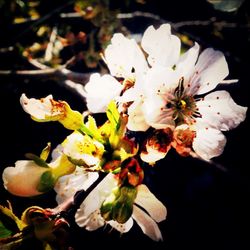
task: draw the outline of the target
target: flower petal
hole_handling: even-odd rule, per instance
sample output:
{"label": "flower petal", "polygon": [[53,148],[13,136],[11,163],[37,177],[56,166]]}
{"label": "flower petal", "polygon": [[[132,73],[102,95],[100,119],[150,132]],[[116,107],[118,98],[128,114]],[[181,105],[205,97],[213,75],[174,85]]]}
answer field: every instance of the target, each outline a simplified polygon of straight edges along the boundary
{"label": "flower petal", "polygon": [[196,153],[202,158],[206,160],[209,160],[214,157],[219,156],[223,152],[226,142],[226,137],[220,131],[213,128],[205,128],[201,129],[198,129],[196,133],[196,137],[194,139],[193,144],[193,148]]}
{"label": "flower petal", "polygon": [[141,152],[140,156],[142,161],[146,162],[150,164],[154,164],[155,162],[160,160],[164,158],[165,158],[165,157],[167,153],[168,152],[160,152],[160,151],[153,148],[147,148],[147,151],[145,152]]}
{"label": "flower petal", "polygon": [[122,86],[116,79],[109,75],[106,75],[100,76],[99,72],[91,75],[90,80],[85,86],[86,96],[85,94],[88,109],[90,112],[95,113],[105,112],[108,104],[116,97],[119,96],[122,89]]}
{"label": "flower petal", "polygon": [[135,69],[135,73],[143,73],[147,71],[148,67],[143,53],[134,39],[127,39],[124,35],[120,33],[116,33],[111,40],[111,44],[106,48],[105,53],[105,60],[109,68],[112,75],[118,77],[128,78],[132,76]]}
{"label": "flower petal", "polygon": [[59,106],[59,104],[57,108],[53,108],[53,97],[52,95],[48,95],[47,97],[39,99],[31,98],[27,98],[26,94],[22,94],[20,98],[20,102],[23,109],[34,118],[38,120],[47,121],[54,121],[59,120],[62,115],[64,115],[64,108]]}
{"label": "flower petal", "polygon": [[168,66],[172,67],[178,61],[180,53],[180,48],[181,44],[180,39],[176,36],[171,34],[171,28],[169,24],[163,24],[157,29],[150,25],[144,33],[141,43],[142,48],[148,53],[148,61],[151,66],[155,65]]}
{"label": "flower petal", "polygon": [[101,209],[95,209],[91,214],[87,216],[83,215],[79,217],[78,218],[78,225],[82,227],[85,227],[86,230],[91,231],[97,230],[99,228],[105,225],[105,221],[101,215],[100,210]]}
{"label": "flower petal", "polygon": [[161,201],[158,200],[153,193],[151,193],[147,186],[143,184],[142,184],[138,186],[138,191],[137,196],[135,200],[135,203],[139,205],[145,209],[149,214],[156,222],[160,222],[166,219],[167,214],[167,210],[166,208]]}
{"label": "flower petal", "polygon": [[68,198],[73,197],[76,192],[80,190],[86,190],[96,181],[98,177],[98,173],[94,172],[88,172],[83,169],[84,168],[77,167],[76,168],[75,172],[69,175],[65,175],[65,176],[59,178],[54,188],[57,194],[56,196],[56,200],[58,204],[60,204],[67,200]]}
{"label": "flower petal", "polygon": [[133,220],[131,216],[128,221],[123,224],[119,223],[116,221],[112,220],[107,222],[109,224],[118,231],[122,233],[126,233],[127,232],[131,229],[133,225]]}
{"label": "flower petal", "polygon": [[86,218],[92,213],[96,210],[100,208],[103,202],[110,194],[113,188],[116,187],[117,183],[116,179],[114,178],[113,174],[108,174],[97,186],[86,198],[83,202],[80,207],[77,211],[75,216],[76,222],[80,227],[84,227],[86,225],[85,223]]}
{"label": "flower petal", "polygon": [[202,123],[206,126],[215,128],[224,131],[234,128],[240,124],[245,119],[246,115],[247,108],[236,104],[233,100],[230,95],[227,91],[216,91],[209,94],[201,101],[197,102],[197,106],[202,117],[197,119],[197,123]]}
{"label": "flower petal", "polygon": [[39,185],[41,175],[46,171],[48,171],[48,168],[44,168],[37,165],[32,161],[26,160],[20,160],[15,163],[15,167],[8,167],[4,169],[2,176],[4,184],[4,187],[11,193],[18,196],[26,197],[33,196],[41,194],[42,193],[37,190],[38,183]]}
{"label": "flower petal", "polygon": [[204,50],[199,57],[197,64],[195,66],[193,74],[190,79],[189,82],[191,84],[190,93],[194,95],[195,94],[203,94],[208,92],[215,88],[228,74],[229,72],[228,66],[225,58],[222,52],[211,49],[213,48],[209,48],[205,50]]}
{"label": "flower petal", "polygon": [[74,131],[72,134],[67,137],[63,143],[63,148],[64,146],[63,152],[72,159],[70,160],[79,165],[83,165],[87,167],[96,167],[99,163],[104,151],[104,147],[103,144],[99,143],[98,141],[94,140],[88,136],[84,135],[77,131]]}
{"label": "flower petal", "polygon": [[127,128],[132,131],[146,131],[149,127],[149,126],[146,122],[144,117],[144,113],[142,111],[142,106],[141,108],[142,102],[142,100],[137,100],[139,101],[135,101],[128,109],[128,115],[129,115],[128,119]]}
{"label": "flower petal", "polygon": [[162,235],[156,222],[148,215],[145,212],[135,205],[133,207],[133,212],[132,216],[137,223],[140,227],[144,233],[152,239],[156,241],[158,241],[162,240]]}
{"label": "flower petal", "polygon": [[184,77],[184,78],[188,75],[195,65],[196,62],[199,54],[199,50],[200,48],[199,44],[195,42],[195,45],[187,51],[182,55],[181,56],[176,66],[176,69],[174,70],[178,71],[179,75]]}
{"label": "flower petal", "polygon": [[148,124],[154,128],[159,129],[164,129],[168,127],[174,127],[173,112],[171,109],[167,109],[166,106],[167,102],[159,96],[155,96],[155,97],[148,98],[144,101],[143,106],[143,111],[145,119]]}

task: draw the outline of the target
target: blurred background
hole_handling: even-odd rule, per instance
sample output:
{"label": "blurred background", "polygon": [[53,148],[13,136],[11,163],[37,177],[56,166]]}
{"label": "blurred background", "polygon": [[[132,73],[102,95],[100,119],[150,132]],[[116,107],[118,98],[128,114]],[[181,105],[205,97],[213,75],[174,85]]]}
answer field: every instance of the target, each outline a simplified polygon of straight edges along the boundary
{"label": "blurred background", "polygon": [[[69,134],[59,123],[36,123],[23,111],[18,101],[23,92],[29,97],[40,98],[52,93],[54,98],[67,101],[72,108],[81,112],[86,109],[84,101],[80,93],[70,86],[71,80],[78,84],[85,84],[91,72],[107,72],[105,65],[99,55],[109,42],[114,32],[122,32],[139,40],[146,27],[152,24],[156,27],[165,22],[171,23],[173,32],[181,38],[184,49],[190,48],[195,40],[201,45],[202,49],[209,47],[220,50],[225,54],[230,70],[229,79],[239,79],[238,83],[226,87],[237,104],[249,107],[250,94],[249,90],[250,48],[250,3],[246,0],[200,0],[192,1],[128,0],[120,1],[110,0],[64,1],[60,0],[48,1],[0,0],[0,77],[1,133],[0,167],[2,172],[5,167],[14,165],[16,160],[25,159],[24,154],[28,152],[39,154],[49,140],[53,148]],[[116,246],[123,244],[133,247],[135,242],[155,248],[178,249],[184,248],[201,249],[250,249],[249,214],[250,208],[248,204],[250,199],[249,120],[249,111],[246,120],[234,130],[226,132],[227,144],[222,155],[214,159],[215,164],[213,165],[189,158],[182,158],[170,151],[168,156],[153,168],[146,168],[146,181],[153,193],[168,207],[168,219],[160,225],[165,240],[161,243],[155,243],[142,234],[137,225],[127,234],[121,236],[108,228],[89,233],[72,225],[73,231],[70,241],[75,249],[81,249],[77,245],[84,243],[98,244],[97,238],[109,247],[111,242]],[[36,198],[18,198],[5,191],[0,177],[0,203],[4,205],[7,199],[11,202],[14,210],[18,215],[29,205],[39,205],[45,208],[56,206],[54,191]],[[63,72],[62,68],[68,69],[71,74]]]}

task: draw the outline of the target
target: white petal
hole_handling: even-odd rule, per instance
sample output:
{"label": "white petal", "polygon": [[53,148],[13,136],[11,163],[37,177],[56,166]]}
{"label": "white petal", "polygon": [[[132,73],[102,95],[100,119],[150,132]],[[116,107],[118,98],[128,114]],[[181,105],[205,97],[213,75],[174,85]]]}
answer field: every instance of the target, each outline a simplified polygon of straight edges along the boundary
{"label": "white petal", "polygon": [[116,221],[112,220],[107,222],[109,224],[118,231],[122,233],[126,233],[127,232],[131,229],[133,225],[133,220],[131,216],[128,221],[126,223],[122,224],[121,224]]}
{"label": "white petal", "polygon": [[[98,209],[92,213],[90,214],[92,215],[89,215],[84,224],[86,224],[85,228],[89,231],[93,231],[105,225],[105,221],[102,216],[101,217],[100,210]],[[80,221],[79,218],[78,221]]]}
{"label": "white petal", "polygon": [[159,66],[155,66],[150,69],[145,76],[144,79],[140,79],[141,84],[143,89],[143,93],[147,96],[157,95],[161,94],[164,95],[170,91],[170,89],[174,89],[177,87],[180,76],[178,72],[169,68],[167,68]]}
{"label": "white petal", "polygon": [[196,120],[199,122],[205,124],[205,126],[212,127],[224,131],[234,128],[240,124],[245,119],[246,115],[247,108],[236,104],[233,100],[228,92],[224,91],[215,91],[205,96],[204,100],[197,102],[197,106],[202,117]]}
{"label": "white petal", "polygon": [[135,205],[133,207],[133,212],[132,216],[137,223],[140,227],[144,233],[152,239],[156,241],[158,241],[162,240],[162,235],[157,224],[152,218],[139,208]]}
{"label": "white petal", "polygon": [[166,109],[166,101],[159,96],[155,96],[155,97],[145,99],[144,103],[143,104],[143,111],[145,119],[148,124],[154,128],[159,129],[163,129],[169,127],[173,127],[174,125],[174,121],[172,117],[173,113],[174,112],[170,109]]}
{"label": "white petal", "polygon": [[155,162],[160,160],[164,158],[165,158],[165,157],[167,153],[168,152],[162,152],[151,147],[149,147],[146,145],[147,152],[142,152],[141,151],[140,156],[142,160],[142,161],[146,162],[150,164],[154,164]]}
{"label": "white petal", "polygon": [[144,117],[144,113],[142,111],[142,100],[137,100],[139,101],[135,101],[128,109],[128,115],[129,115],[128,119],[127,128],[132,131],[146,131],[149,127],[149,126],[146,122]]}
{"label": "white petal", "polygon": [[122,86],[116,79],[109,75],[105,75],[101,76],[97,73],[91,75],[90,80],[85,86],[86,96],[85,94],[88,110],[93,113],[105,112],[107,106],[110,102],[112,100],[116,97],[119,96],[122,89]]}
{"label": "white petal", "polygon": [[4,187],[11,193],[18,196],[26,197],[33,196],[41,194],[42,193],[37,190],[38,183],[39,185],[41,175],[46,171],[49,169],[41,167],[35,164],[33,161],[29,160],[20,160],[15,163],[15,167],[9,167],[5,168],[3,172],[2,177],[4,183]]}
{"label": "white petal", "polygon": [[224,149],[226,142],[226,137],[218,130],[211,128],[205,128],[201,129],[198,129],[196,133],[196,137],[194,139],[193,144],[193,148],[196,153],[202,158],[206,160],[209,160],[214,157],[221,155]]}
{"label": "white petal", "polygon": [[111,44],[106,48],[105,53],[105,60],[113,76],[127,78],[133,76],[134,69],[136,73],[142,73],[146,72],[148,68],[144,55],[135,40],[126,38],[122,33],[116,33],[111,40]]}
{"label": "white petal", "polygon": [[178,37],[171,34],[171,28],[169,24],[162,24],[158,29],[154,29],[154,27],[152,26],[148,27],[146,31],[144,33],[141,44],[142,48],[148,53],[148,61],[151,66],[156,65],[168,66],[172,67],[178,61],[180,53],[180,49],[181,43],[179,38]]}
{"label": "white petal", "polygon": [[184,77],[187,76],[194,67],[197,60],[199,54],[199,50],[200,48],[199,44],[195,42],[195,45],[187,51],[182,55],[181,56],[176,66],[176,69],[174,70],[178,71],[179,75]]}
{"label": "white petal", "polygon": [[43,120],[50,119],[50,120],[57,116],[62,114],[60,109],[53,109],[53,107],[51,101],[52,99],[53,101],[53,97],[52,95],[48,95],[47,97],[39,99],[31,98],[27,98],[25,94],[22,94],[20,98],[20,101],[21,105],[25,112],[26,112],[32,116],[37,119]]}
{"label": "white petal", "polygon": [[192,90],[191,91],[192,94],[203,94],[208,92],[215,88],[228,74],[229,72],[228,66],[225,58],[222,52],[213,50],[214,49],[208,48],[202,52],[195,67],[193,74],[189,82],[190,82]]}
{"label": "white petal", "polygon": [[76,222],[80,227],[82,227],[86,225],[82,223],[82,218],[86,218],[92,213],[96,210],[100,208],[103,202],[110,194],[113,188],[115,188],[117,184],[117,180],[114,178],[113,174],[108,174],[97,186],[86,198],[83,202],[80,207],[77,211],[75,216]]}
{"label": "white petal", "polygon": [[[93,140],[89,137],[83,135],[79,132],[78,131],[74,131],[73,133],[69,135],[65,141],[63,143],[64,148],[63,150],[64,154],[73,159],[77,161],[82,161],[87,165],[90,167],[94,167],[95,165],[99,164],[100,160],[100,156],[101,157],[104,150],[104,146],[100,143],[97,141]],[[88,151],[86,149],[86,145],[88,145],[88,147],[92,149]]]}
{"label": "white petal", "polygon": [[98,173],[94,172],[88,172],[83,169],[84,168],[77,167],[76,168],[75,172],[69,175],[65,175],[65,176],[59,178],[54,188],[57,194],[56,196],[56,200],[58,204],[60,204],[65,201],[69,198],[73,196],[77,191],[82,190],[86,190],[96,181],[98,177]]}
{"label": "white petal", "polygon": [[167,210],[166,208],[161,201],[158,200],[153,193],[151,193],[147,186],[143,184],[142,184],[138,186],[138,191],[137,196],[135,200],[135,203],[139,205],[146,210],[149,214],[156,222],[160,222],[166,219],[167,214]]}

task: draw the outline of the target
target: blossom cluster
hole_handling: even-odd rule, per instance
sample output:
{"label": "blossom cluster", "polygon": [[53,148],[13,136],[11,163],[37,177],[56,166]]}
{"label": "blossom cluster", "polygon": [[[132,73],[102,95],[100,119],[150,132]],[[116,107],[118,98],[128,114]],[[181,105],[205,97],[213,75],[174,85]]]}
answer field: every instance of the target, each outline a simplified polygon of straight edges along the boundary
{"label": "blossom cluster", "polygon": [[[41,194],[53,188],[57,193],[57,203],[61,204],[73,196],[79,190],[86,190],[99,180],[101,172],[107,174],[82,202],[75,215],[76,224],[88,230],[94,230],[107,224],[124,234],[133,226],[133,219],[139,225],[144,233],[154,240],[163,240],[157,223],[165,220],[167,213],[166,207],[150,191],[144,182],[144,168],[153,165],[166,156],[171,147],[181,156],[197,157],[207,161],[222,154],[227,140],[223,132],[235,128],[245,119],[247,108],[237,105],[227,91],[215,89],[220,84],[230,84],[238,80],[225,80],[229,73],[227,62],[222,52],[207,48],[200,53],[200,45],[196,43],[184,53],[181,53],[181,40],[171,33],[170,24],[164,24],[156,29],[152,26],[148,27],[142,37],[140,44],[120,33],[115,34],[103,54],[103,58],[111,74],[101,75],[97,73],[92,74],[89,81],[84,87],[84,93],[88,110],[91,115],[87,116],[71,109],[68,103],[54,100],[51,95],[41,99],[28,98],[24,93],[20,99],[22,107],[37,122],[58,121],[66,128],[73,131],[52,153],[52,162],[47,162],[50,151],[50,143],[39,156],[28,154],[29,160],[16,161],[16,167],[9,167],[4,170],[3,177],[5,188],[14,195],[31,196]],[[107,121],[98,127],[94,113],[106,113]],[[138,139],[139,131],[142,138]]]}

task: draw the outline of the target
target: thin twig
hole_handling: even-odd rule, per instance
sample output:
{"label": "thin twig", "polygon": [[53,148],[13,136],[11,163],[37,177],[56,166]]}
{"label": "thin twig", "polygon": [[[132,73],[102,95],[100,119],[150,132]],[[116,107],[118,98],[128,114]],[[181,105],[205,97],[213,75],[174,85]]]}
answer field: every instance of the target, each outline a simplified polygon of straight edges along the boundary
{"label": "thin twig", "polygon": [[56,69],[52,68],[43,68],[45,69],[33,70],[0,70],[0,76],[13,76],[28,77],[32,78],[33,77],[37,77],[42,78],[40,77],[49,78],[55,78],[55,80],[60,80],[58,81],[67,80],[71,80],[71,81],[85,85],[89,79],[90,73],[82,73],[74,72],[70,70],[63,68]]}
{"label": "thin twig", "polygon": [[38,69],[42,70],[47,69],[51,68],[50,67],[39,62],[37,59],[29,58],[28,60],[30,64],[37,68]]}

